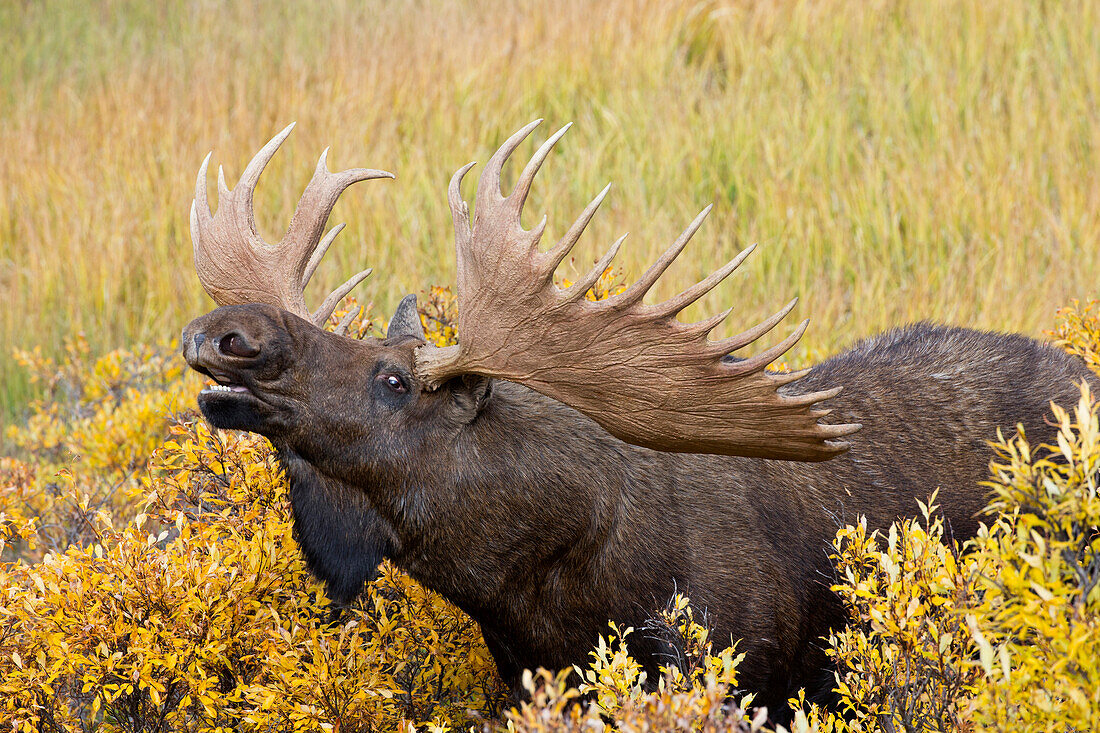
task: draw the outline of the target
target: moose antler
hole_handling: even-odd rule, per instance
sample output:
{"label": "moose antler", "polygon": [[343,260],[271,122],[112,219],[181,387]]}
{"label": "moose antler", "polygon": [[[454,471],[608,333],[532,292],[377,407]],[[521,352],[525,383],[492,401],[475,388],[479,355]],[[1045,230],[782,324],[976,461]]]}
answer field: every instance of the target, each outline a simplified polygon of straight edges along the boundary
{"label": "moose antler", "polygon": [[520,215],[535,174],[568,125],[546,140],[523,170],[510,196],[502,196],[500,178],[503,164],[541,119],[516,132],[491,158],[478,183],[473,226],[459,187],[472,162],[458,171],[449,184],[449,198],[455,229],[458,277],[458,345],[444,348],[419,347],[416,370],[431,390],[455,375],[474,373],[519,382],[575,408],[624,441],[664,451],[698,452],[811,461],[825,460],[847,450],[848,444],[838,439],[857,431],[860,424],[819,424],[828,411],[814,406],[838,393],[840,388],[792,396],[777,391],[807,374],[767,372],[764,368],[794,345],[806,330],[807,320],[780,343],[746,360],[725,359],[728,354],[752,343],[776,326],[793,308],[795,300],[764,321],[736,336],[712,342],[706,337],[731,311],[695,324],[680,323],[675,316],[731,274],[752,250],[751,246],[707,278],[663,303],[643,305],[642,298],[687,244],[711,208],[704,209],[638,281],[617,295],[594,303],[583,298],[620,249],[621,237],[582,279],[563,291],[552,282],[555,270],[573,247],[609,190],[600,191],[556,245],[544,253],[537,249],[547,218],[530,231],[521,228]]}
{"label": "moose antler", "polygon": [[218,211],[212,215],[207,200],[207,169],[212,153],[206,156],[199,171],[190,217],[196,270],[203,287],[219,306],[257,302],[277,306],[322,326],[345,295],[371,273],[370,269],[359,272],[327,296],[312,314],[305,305],[303,292],[321,259],[344,224],[334,227],[322,238],[328,218],[340,194],[353,183],[374,178],[394,178],[393,174],[379,170],[358,168],[332,173],[327,168],[327,147],[321,155],[313,177],[302,194],[285,236],[276,246],[268,245],[258,234],[254,222],[253,199],[256,184],[262,171],[294,127],[293,122],[274,137],[252,158],[234,189],[228,189],[221,167],[218,176]]}

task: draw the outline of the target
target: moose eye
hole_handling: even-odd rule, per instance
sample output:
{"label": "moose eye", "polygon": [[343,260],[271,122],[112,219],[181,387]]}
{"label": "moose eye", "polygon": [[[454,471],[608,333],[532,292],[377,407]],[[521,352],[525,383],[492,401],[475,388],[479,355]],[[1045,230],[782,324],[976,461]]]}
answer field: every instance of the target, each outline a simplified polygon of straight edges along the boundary
{"label": "moose eye", "polygon": [[407,387],[403,380],[399,376],[392,374],[380,375],[379,379],[385,383],[389,389],[398,394],[406,393]]}
{"label": "moose eye", "polygon": [[255,356],[259,353],[259,349],[247,345],[243,339],[236,333],[231,333],[221,338],[218,345],[221,352],[228,355],[240,357],[250,357]]}

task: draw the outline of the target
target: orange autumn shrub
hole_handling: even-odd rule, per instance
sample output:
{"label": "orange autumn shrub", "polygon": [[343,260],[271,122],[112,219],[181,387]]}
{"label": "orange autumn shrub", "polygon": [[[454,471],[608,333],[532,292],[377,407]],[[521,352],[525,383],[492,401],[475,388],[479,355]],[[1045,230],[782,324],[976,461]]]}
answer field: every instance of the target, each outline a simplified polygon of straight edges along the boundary
{"label": "orange autumn shrub", "polygon": [[[730,696],[736,688],[737,666],[743,657],[732,648],[716,649],[704,619],[697,619],[686,597],[678,594],[649,621],[650,629],[617,629],[617,636],[601,639],[593,653],[590,666],[553,674],[544,670],[525,674],[523,684],[531,699],[506,712],[504,723],[496,727],[500,730],[545,733],[553,731],[587,731],[613,729],[628,731],[677,731],[690,730],[712,733],[727,731],[746,733],[763,730],[768,717],[763,709],[750,716],[745,710],[752,697]],[[678,659],[671,660],[660,680],[648,680],[640,664],[629,655],[630,638],[635,633],[658,633],[674,642]],[[573,672],[580,680],[576,687],[571,686]]]}

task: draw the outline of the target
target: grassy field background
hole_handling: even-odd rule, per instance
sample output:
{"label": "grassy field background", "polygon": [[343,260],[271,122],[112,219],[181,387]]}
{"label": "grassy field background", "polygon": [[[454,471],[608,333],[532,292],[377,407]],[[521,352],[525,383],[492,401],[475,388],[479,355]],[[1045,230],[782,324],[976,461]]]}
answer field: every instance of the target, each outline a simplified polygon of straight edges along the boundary
{"label": "grassy field background", "polygon": [[576,253],[580,270],[622,232],[631,232],[619,265],[635,276],[705,204],[716,204],[709,221],[657,290],[666,296],[715,268],[750,242],[762,245],[745,266],[687,317],[737,305],[728,329],[747,325],[800,295],[794,318],[814,318],[795,360],[812,359],[884,327],[922,318],[1036,334],[1051,326],[1057,305],[1098,294],[1100,219],[1100,6],[1093,2],[838,2],[697,3],[635,2],[334,2],[323,7],[291,2],[106,2],[0,3],[0,356],[0,420],[16,420],[33,390],[11,356],[16,347],[58,353],[65,336],[82,331],[97,352],[134,343],[169,342],[187,321],[211,306],[193,275],[187,216],[198,165],[211,148],[232,183],[255,150],[292,119],[299,126],[261,181],[255,203],[260,232],[277,241],[322,149],[331,144],[330,166],[388,168],[398,180],[360,184],[345,194],[331,221],[348,223],[311,285],[310,304],[363,265],[376,268],[358,295],[388,309],[405,293],[453,283],[452,239],[444,188],[453,170],[472,159],[483,162],[507,134],[537,116],[548,119],[536,142],[567,121],[577,122],[541,173],[527,209],[530,224],[547,211],[552,242],[608,180],[614,191]]}

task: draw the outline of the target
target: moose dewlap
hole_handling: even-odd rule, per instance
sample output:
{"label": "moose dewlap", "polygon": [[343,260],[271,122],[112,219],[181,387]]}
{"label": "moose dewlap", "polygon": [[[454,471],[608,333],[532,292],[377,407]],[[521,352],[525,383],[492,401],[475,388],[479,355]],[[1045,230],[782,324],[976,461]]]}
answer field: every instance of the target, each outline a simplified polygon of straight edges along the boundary
{"label": "moose dewlap", "polygon": [[[675,316],[736,269],[749,251],[669,301],[647,306],[642,298],[702,224],[704,211],[634,285],[606,300],[591,303],[583,297],[616,254],[621,238],[579,283],[561,290],[552,279],[608,191],[601,192],[552,248],[538,250],[546,221],[528,232],[519,218],[534,176],[565,127],[540,147],[507,197],[500,191],[501,166],[538,123],[529,124],[504,143],[479,179],[473,221],[458,186],[472,164],[458,170],[449,187],[458,261],[459,345],[440,349],[426,344],[413,297],[403,299],[384,339],[352,339],[320,329],[339,300],[370,272],[358,273],[310,313],[301,292],[340,227],[322,234],[336,197],[353,182],[390,175],[365,168],[331,174],[323,154],[281,243],[264,244],[254,228],[251,198],[260,173],[291,130],[281,132],[256,155],[232,191],[219,174],[220,208],[210,214],[203,161],[191,214],[198,277],[220,307],[185,327],[182,348],[189,365],[218,382],[199,394],[199,407],[214,426],[258,432],[271,440],[290,480],[296,535],[311,568],[340,603],[353,600],[384,556],[458,605],[478,622],[503,678],[516,687],[525,668],[563,668],[583,661],[609,621],[636,627],[678,590],[707,612],[718,639],[741,640],[743,684],[774,710],[798,687],[827,690],[831,682],[819,637],[844,619],[831,585],[830,541],[839,525],[865,514],[872,529],[912,514],[934,488],[955,538],[973,534],[995,430],[1022,424],[1033,441],[1053,439],[1047,404],[1076,400],[1080,380],[1097,381],[1079,360],[1025,337],[922,324],[883,333],[802,373],[776,373],[765,368],[801,337],[805,323],[778,344],[746,360],[729,356],[775,328],[794,304],[737,336],[710,342],[707,335],[728,313],[688,326]],[[665,642],[638,635],[631,648],[654,673],[667,657]]]}

